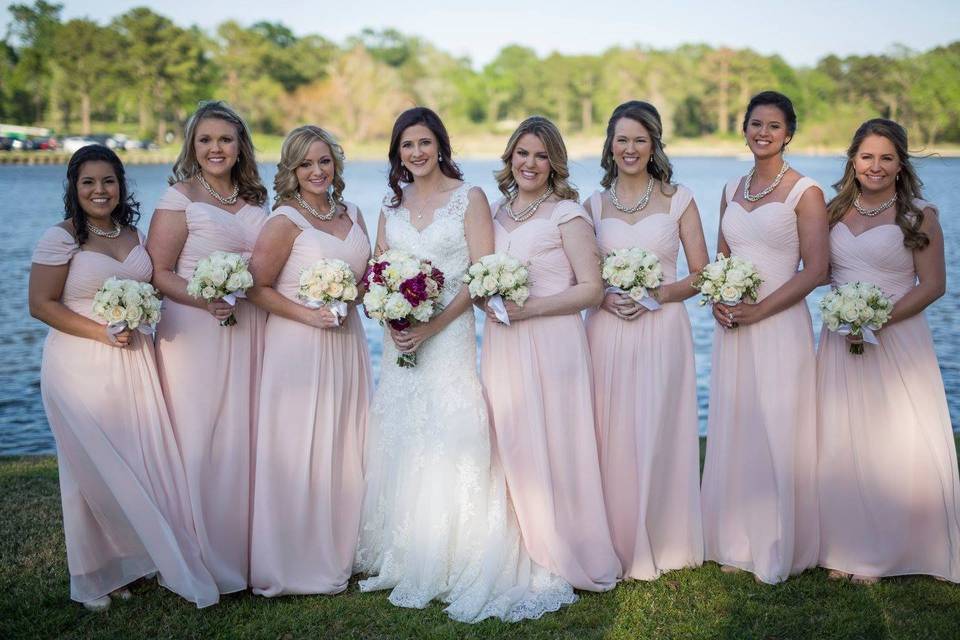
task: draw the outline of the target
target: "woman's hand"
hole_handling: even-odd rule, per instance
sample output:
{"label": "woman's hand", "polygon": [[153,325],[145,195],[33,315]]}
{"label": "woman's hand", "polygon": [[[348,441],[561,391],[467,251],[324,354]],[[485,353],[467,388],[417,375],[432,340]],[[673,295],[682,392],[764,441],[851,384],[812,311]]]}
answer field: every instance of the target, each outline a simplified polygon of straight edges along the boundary
{"label": "woman's hand", "polygon": [[235,305],[231,305],[221,299],[217,299],[217,300],[206,302],[206,310],[219,321],[222,322],[226,320],[235,310]]}
{"label": "woman's hand", "polygon": [[760,319],[758,305],[741,302],[732,307],[721,303],[713,303],[713,314],[716,320],[726,329],[731,329],[741,325],[748,325],[758,321]]}
{"label": "woman's hand", "polygon": [[601,308],[615,315],[619,318],[625,320],[635,320],[649,310],[646,307],[642,306],[625,294],[611,292],[605,294],[601,304]]}
{"label": "woman's hand", "polygon": [[416,352],[422,343],[436,333],[435,322],[428,322],[414,325],[402,331],[389,327],[392,340],[400,353],[412,353]]}
{"label": "woman's hand", "polygon": [[[531,317],[526,308],[516,304],[516,303],[504,298],[503,302],[506,313],[511,323]],[[495,312],[490,306],[488,300],[483,307],[486,315],[490,320],[502,324]]]}
{"label": "woman's hand", "polygon": [[111,333],[109,326],[105,326],[100,341],[110,346],[119,348],[123,348],[129,345],[133,338],[133,331],[127,327],[118,333]]}
{"label": "woman's hand", "polygon": [[310,310],[308,324],[315,328],[325,329],[336,328],[340,326],[340,321],[339,317],[326,307]]}

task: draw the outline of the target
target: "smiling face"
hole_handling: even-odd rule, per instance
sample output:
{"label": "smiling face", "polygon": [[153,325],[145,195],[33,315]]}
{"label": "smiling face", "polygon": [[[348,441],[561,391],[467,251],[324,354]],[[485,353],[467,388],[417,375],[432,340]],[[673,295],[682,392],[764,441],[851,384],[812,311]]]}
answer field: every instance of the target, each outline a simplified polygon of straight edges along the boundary
{"label": "smiling face", "polygon": [[205,175],[217,177],[228,177],[239,156],[239,144],[237,128],[232,124],[219,118],[210,117],[202,119],[197,125],[194,140],[194,149],[197,161]]}
{"label": "smiling face", "polygon": [[511,171],[518,188],[522,192],[540,194],[545,190],[551,171],[551,165],[545,145],[539,137],[531,132],[520,137],[511,156]]}
{"label": "smiling face", "polygon": [[632,118],[622,117],[616,122],[611,148],[614,160],[617,166],[618,174],[637,175],[645,171],[653,152],[653,140],[646,127]]}
{"label": "smiling face", "polygon": [[780,153],[791,138],[788,132],[785,113],[778,107],[773,105],[757,105],[751,112],[748,118],[744,134],[749,147],[757,159],[768,158]]}
{"label": "smiling face", "polygon": [[901,169],[901,163],[895,146],[889,139],[881,135],[871,134],[863,139],[852,160],[856,177],[862,192],[874,194],[892,194],[895,189],[896,178]]}
{"label": "smiling face", "polygon": [[439,150],[436,137],[428,127],[422,124],[415,124],[404,130],[401,136],[399,146],[399,152],[401,163],[416,178],[423,178],[438,168]]}
{"label": "smiling face", "polygon": [[103,161],[89,161],[82,164],[78,172],[77,187],[77,193],[80,206],[89,219],[105,222],[109,221],[111,214],[119,205],[120,197],[120,185],[114,169],[110,163]]}
{"label": "smiling face", "polygon": [[323,140],[316,140],[310,145],[304,158],[296,168],[295,172],[300,192],[304,194],[308,193],[317,196],[322,196],[327,192],[334,178],[335,165],[330,147]]}

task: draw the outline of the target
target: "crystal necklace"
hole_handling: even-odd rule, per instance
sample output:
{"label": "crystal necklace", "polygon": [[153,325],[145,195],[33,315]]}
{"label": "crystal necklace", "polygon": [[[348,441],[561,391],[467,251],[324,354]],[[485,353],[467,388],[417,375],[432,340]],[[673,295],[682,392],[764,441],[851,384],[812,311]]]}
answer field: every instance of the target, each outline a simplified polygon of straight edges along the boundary
{"label": "crystal necklace", "polygon": [[896,193],[889,199],[874,208],[868,209],[863,206],[860,199],[863,193],[858,193],[853,204],[859,214],[868,217],[874,217],[893,205],[897,199],[897,195]]}
{"label": "crystal necklace", "polygon": [[634,206],[626,206],[621,203],[617,195],[618,178],[614,178],[613,182],[610,189],[610,199],[615,208],[620,211],[627,214],[633,214],[645,208],[649,202],[653,188],[654,180],[652,176],[650,176],[643,195]]}
{"label": "crystal necklace", "polygon": [[239,186],[235,184],[232,192],[229,196],[225,197],[216,191],[202,176],[202,172],[199,172],[195,175],[198,181],[208,192],[211,196],[224,205],[232,205],[237,202],[239,194]]}
{"label": "crystal necklace", "polygon": [[322,221],[330,221],[334,216],[336,211],[336,207],[334,199],[330,191],[326,191],[327,198],[329,206],[329,212],[323,213],[305,201],[300,192],[297,190],[294,194],[294,198],[299,205],[310,214]]}
{"label": "crystal necklace", "polygon": [[507,211],[510,217],[515,221],[519,223],[524,221],[532,216],[543,202],[555,193],[553,187],[548,187],[544,193],[525,207],[520,212],[514,212],[512,205],[516,200],[519,194],[513,196],[507,203]]}
{"label": "crystal necklace", "polygon": [[779,185],[783,177],[789,168],[789,164],[784,159],[781,169],[771,184],[767,187],[755,195],[751,195],[749,191],[751,182],[756,172],[756,166],[752,168],[747,176],[744,186],[743,192],[743,196],[746,201],[752,202],[756,202],[768,195]]}
{"label": "crystal necklace", "polygon": [[105,238],[114,239],[120,235],[121,231],[121,226],[113,222],[114,227],[112,231],[104,231],[96,226],[87,221],[87,229],[95,235]]}

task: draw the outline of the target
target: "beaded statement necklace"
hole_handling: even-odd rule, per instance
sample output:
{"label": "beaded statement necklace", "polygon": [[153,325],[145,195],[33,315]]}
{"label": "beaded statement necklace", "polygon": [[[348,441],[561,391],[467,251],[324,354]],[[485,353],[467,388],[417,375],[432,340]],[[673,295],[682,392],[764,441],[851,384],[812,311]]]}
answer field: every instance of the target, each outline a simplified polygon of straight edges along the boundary
{"label": "beaded statement necklace", "polygon": [[649,202],[653,190],[654,180],[652,176],[650,176],[643,195],[635,205],[629,206],[623,205],[620,201],[617,194],[618,178],[614,178],[610,190],[610,198],[611,202],[616,209],[627,214],[633,214],[638,212],[645,208]]}
{"label": "beaded statement necklace", "polygon": [[507,204],[507,211],[510,217],[515,221],[519,223],[524,221],[534,215],[537,210],[554,192],[553,187],[548,187],[545,192],[525,207],[520,212],[514,212],[512,205],[516,200],[519,194],[510,199]]}
{"label": "beaded statement necklace", "polygon": [[198,181],[207,191],[212,197],[221,203],[229,206],[234,204],[237,202],[239,194],[239,186],[235,185],[230,195],[225,197],[215,190],[204,178],[201,172],[195,174]]}
{"label": "beaded statement necklace", "polygon": [[780,183],[785,174],[790,168],[788,163],[784,159],[781,169],[771,184],[757,194],[750,194],[750,188],[751,182],[755,174],[756,170],[755,166],[751,169],[746,178],[743,190],[743,198],[747,201],[752,202],[756,202],[760,200],[771,193]]}
{"label": "beaded statement necklace", "polygon": [[294,192],[294,198],[299,205],[306,211],[318,219],[324,221],[329,221],[334,217],[336,210],[335,202],[332,194],[328,190],[326,193],[329,207],[329,211],[325,213],[320,211],[311,205],[304,199],[299,191]]}
{"label": "beaded statement necklace", "polygon": [[121,226],[113,222],[114,227],[112,231],[105,231],[92,224],[88,221],[86,226],[90,232],[97,236],[109,239],[114,239],[120,236],[121,230]]}
{"label": "beaded statement necklace", "polygon": [[869,209],[866,208],[862,205],[861,200],[862,193],[858,193],[853,204],[859,214],[868,217],[875,217],[893,205],[897,199],[897,195],[896,192],[893,196],[876,207]]}

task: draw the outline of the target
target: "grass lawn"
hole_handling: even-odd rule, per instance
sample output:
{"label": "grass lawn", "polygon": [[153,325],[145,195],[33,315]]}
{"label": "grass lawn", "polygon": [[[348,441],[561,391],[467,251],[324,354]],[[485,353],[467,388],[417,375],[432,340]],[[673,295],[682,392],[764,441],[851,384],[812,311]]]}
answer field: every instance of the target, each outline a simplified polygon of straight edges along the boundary
{"label": "grass lawn", "polygon": [[70,601],[55,459],[51,457],[0,458],[0,638],[265,638],[273,640],[308,638],[565,638],[584,640],[595,638],[760,638],[764,639],[881,638],[952,639],[960,637],[960,587],[924,577],[895,578],[867,587],[828,581],[824,570],[811,570],[778,586],[757,585],[749,574],[725,575],[712,562],[699,569],[672,572],[653,582],[628,582],[605,594],[582,593],[579,602],[541,620],[509,625],[491,620],[472,626],[449,621],[438,604],[421,611],[400,609],[389,604],[384,593],[361,594],[354,583],[344,595],[289,597],[270,600],[245,593],[227,596],[218,605],[201,611],[150,581],[135,585],[133,600],[115,603],[107,613],[93,614]]}

